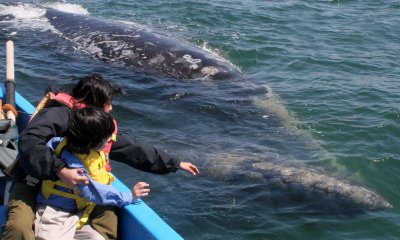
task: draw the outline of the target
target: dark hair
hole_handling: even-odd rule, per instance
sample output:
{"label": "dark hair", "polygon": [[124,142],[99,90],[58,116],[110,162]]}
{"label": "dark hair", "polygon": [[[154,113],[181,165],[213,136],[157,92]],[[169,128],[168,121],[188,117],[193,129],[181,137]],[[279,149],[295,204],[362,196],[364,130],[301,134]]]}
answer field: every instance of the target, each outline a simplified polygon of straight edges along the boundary
{"label": "dark hair", "polygon": [[80,109],[73,109],[70,114],[69,121],[68,131],[66,135],[68,142],[68,148],[73,152],[80,153],[84,153],[88,154],[92,149],[100,147],[102,143],[107,140],[111,136],[115,129],[112,116],[108,113],[104,112],[102,109],[90,106]]}
{"label": "dark hair", "polygon": [[112,102],[113,95],[117,94],[122,92],[121,87],[113,86],[99,74],[91,74],[80,79],[76,86],[72,89],[72,96],[79,102],[81,102],[87,105],[97,106],[95,107],[103,108],[105,104]]}

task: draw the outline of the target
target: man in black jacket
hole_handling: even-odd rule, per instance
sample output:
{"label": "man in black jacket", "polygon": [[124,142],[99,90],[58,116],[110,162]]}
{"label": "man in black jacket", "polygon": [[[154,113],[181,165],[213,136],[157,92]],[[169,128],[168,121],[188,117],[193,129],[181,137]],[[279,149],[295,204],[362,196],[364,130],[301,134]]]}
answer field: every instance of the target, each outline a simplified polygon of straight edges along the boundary
{"label": "man in black jacket", "polygon": [[[38,112],[32,119],[25,130],[21,133],[19,143],[19,166],[17,170],[13,185],[10,191],[10,200],[7,212],[7,222],[2,234],[2,239],[34,239],[33,224],[36,205],[35,197],[40,187],[40,180],[55,180],[60,179],[73,188],[76,184],[87,184],[87,178],[80,175],[83,170],[66,168],[65,163],[54,154],[46,144],[54,136],[64,136],[67,130],[70,108],[60,104],[51,104]],[[181,169],[185,170],[194,175],[199,173],[197,167],[189,162],[183,162],[161,150],[140,142],[124,134],[119,133],[116,140],[113,144],[109,155],[110,159],[125,163],[139,170],[159,174],[166,174]],[[116,93],[115,89],[99,75],[93,74],[81,79],[74,89],[71,95],[77,102],[102,108],[107,112],[112,110],[112,96]],[[107,239],[115,239],[117,235],[117,217],[114,208],[105,206],[98,206],[92,213],[92,226]]]}

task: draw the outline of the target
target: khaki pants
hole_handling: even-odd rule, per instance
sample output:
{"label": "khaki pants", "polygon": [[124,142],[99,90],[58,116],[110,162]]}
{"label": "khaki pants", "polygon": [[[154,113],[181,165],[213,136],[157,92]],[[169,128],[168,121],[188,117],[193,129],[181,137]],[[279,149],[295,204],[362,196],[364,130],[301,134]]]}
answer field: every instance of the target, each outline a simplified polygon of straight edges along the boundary
{"label": "khaki pants", "polygon": [[34,240],[33,223],[35,217],[36,201],[36,196],[38,192],[39,188],[38,186],[33,187],[25,184],[26,183],[15,183],[10,190],[10,198],[7,209],[6,213],[7,221],[2,233],[2,240],[13,240],[15,239]]}
{"label": "khaki pants", "polygon": [[83,213],[73,214],[60,210],[54,207],[45,205],[40,205],[36,211],[35,226],[35,240],[47,240],[51,239],[64,240],[72,240],[70,239],[79,240],[104,240],[104,237],[95,230],[88,224],[85,224],[80,230],[76,229],[76,225],[81,217]]}
{"label": "khaki pants", "polygon": [[[10,199],[6,213],[7,215],[7,221],[2,233],[2,240],[13,240],[17,239],[26,240],[34,240],[34,227],[33,227],[36,209],[36,196],[39,191],[39,186],[34,187],[27,185],[23,182],[17,182],[10,188]],[[108,206],[99,206],[101,205],[95,207],[90,216],[91,220],[91,226],[106,239],[117,239],[117,223],[118,221],[115,208]]]}

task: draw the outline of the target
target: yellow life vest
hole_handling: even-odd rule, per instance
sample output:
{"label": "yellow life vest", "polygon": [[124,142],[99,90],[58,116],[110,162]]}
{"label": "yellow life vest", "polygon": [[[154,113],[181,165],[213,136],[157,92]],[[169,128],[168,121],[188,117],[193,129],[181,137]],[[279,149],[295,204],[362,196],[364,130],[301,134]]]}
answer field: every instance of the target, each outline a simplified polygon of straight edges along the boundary
{"label": "yellow life vest", "polygon": [[[42,183],[41,193],[47,200],[52,194],[72,199],[76,201],[78,211],[84,211],[82,216],[77,224],[77,229],[82,228],[85,223],[86,223],[91,212],[95,206],[95,204],[87,201],[84,199],[79,197],[78,192],[70,187],[66,184],[60,180],[57,181],[45,180]],[[114,180],[114,176],[106,171],[106,159],[105,155],[103,151],[96,151],[92,150],[89,154],[78,154],[74,153],[74,156],[81,160],[91,179],[100,183],[104,184],[111,185]],[[57,146],[55,150],[56,155],[60,156],[62,151],[67,144],[67,138],[65,137]],[[56,188],[57,186],[68,189],[74,193],[65,192]]]}

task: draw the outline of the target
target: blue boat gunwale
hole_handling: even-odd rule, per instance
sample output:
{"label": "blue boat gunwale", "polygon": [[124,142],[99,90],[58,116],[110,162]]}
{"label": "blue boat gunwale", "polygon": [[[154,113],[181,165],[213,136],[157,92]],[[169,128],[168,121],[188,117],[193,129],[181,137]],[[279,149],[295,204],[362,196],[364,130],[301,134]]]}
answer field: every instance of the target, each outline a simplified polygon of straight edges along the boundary
{"label": "blue boat gunwale", "polygon": [[[146,203],[139,199],[136,203],[125,206],[119,209],[118,223],[119,229],[119,239],[157,239],[164,240],[171,239],[178,240],[183,238],[153,211]],[[35,109],[33,105],[17,92],[15,92],[15,99],[18,112],[27,114],[20,114],[17,120],[18,124],[24,126],[28,123],[29,117]],[[116,177],[113,185],[121,191],[126,192],[131,190]],[[0,223],[2,226],[5,222],[5,206],[0,204]],[[1,86],[0,98],[4,100],[4,88]]]}

